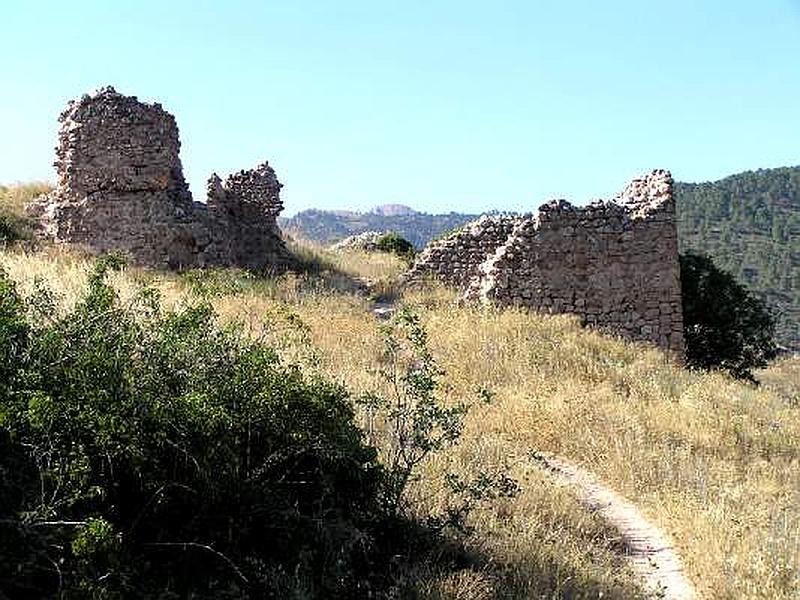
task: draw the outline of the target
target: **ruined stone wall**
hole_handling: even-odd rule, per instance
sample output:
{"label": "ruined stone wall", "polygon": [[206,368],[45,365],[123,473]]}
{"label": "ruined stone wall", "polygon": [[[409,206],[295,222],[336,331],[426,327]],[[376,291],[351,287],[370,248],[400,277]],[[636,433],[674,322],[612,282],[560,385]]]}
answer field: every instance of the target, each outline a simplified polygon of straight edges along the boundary
{"label": "ruined stone wall", "polygon": [[[466,297],[501,306],[517,305],[548,313],[575,313],[589,325],[612,331],[630,339],[649,341],[681,357],[684,350],[679,263],[671,175],[665,171],[655,171],[648,176],[634,180],[612,201],[576,207],[562,200],[542,205],[537,215],[516,217],[510,235],[480,262],[466,287]],[[442,262],[427,263],[424,254],[414,271],[446,269]],[[442,280],[459,282],[454,265]]]}
{"label": "ruined stone wall", "polygon": [[118,93],[110,87],[69,103],[60,117],[59,143],[56,151],[57,187],[53,192],[37,200],[29,210],[40,219],[43,234],[59,242],[80,244],[96,254],[117,249],[128,253],[136,263],[171,268],[210,266],[274,267],[285,268],[293,261],[281,238],[275,219],[282,208],[279,196],[281,186],[268,164],[232,175],[223,183],[215,174],[209,181],[209,203],[194,203],[184,179],[179,154],[180,144],[175,119],[158,104],[146,104]]}
{"label": "ruined stone wall", "polygon": [[465,287],[477,274],[480,264],[501,245],[507,240],[515,224],[517,217],[506,215],[484,215],[475,221],[466,225],[456,232],[444,239],[428,245],[419,256],[411,270],[405,275],[406,281],[416,281],[432,276],[450,285]]}
{"label": "ruined stone wall", "polygon": [[287,266],[292,260],[283,242],[276,218],[284,207],[279,196],[281,186],[273,170],[266,161],[252,170],[242,171],[228,176],[223,183],[215,173],[209,180],[207,205],[209,214],[220,224],[217,228],[222,234],[219,241],[205,252],[205,260],[213,264],[230,264],[251,268],[258,268],[264,266]]}

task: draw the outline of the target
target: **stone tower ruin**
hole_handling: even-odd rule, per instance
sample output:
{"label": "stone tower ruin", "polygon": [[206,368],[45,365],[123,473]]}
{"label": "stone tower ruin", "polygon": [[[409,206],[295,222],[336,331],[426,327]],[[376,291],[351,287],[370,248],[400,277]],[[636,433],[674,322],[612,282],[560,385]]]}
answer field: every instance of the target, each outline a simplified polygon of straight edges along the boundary
{"label": "stone tower ruin", "polygon": [[228,176],[224,182],[215,174],[209,179],[207,204],[194,202],[184,179],[179,155],[180,143],[175,119],[158,104],[146,104],[107,87],[69,103],[61,115],[55,165],[59,177],[54,191],[36,200],[29,210],[40,220],[42,234],[56,241],[82,245],[95,254],[118,249],[125,252],[138,264],[177,269],[211,266],[284,269],[294,261],[282,240],[276,219],[283,207],[278,194],[282,187],[268,163]]}
{"label": "stone tower ruin", "polygon": [[630,339],[648,341],[681,358],[684,352],[680,273],[672,180],[670,172],[658,170],[633,181],[610,202],[601,201],[579,208],[561,199],[542,205],[536,215],[512,216],[484,216],[447,239],[428,246],[406,277],[412,281],[431,276],[461,288],[467,298],[500,306],[525,306],[540,312],[577,314],[588,325],[612,331]]}

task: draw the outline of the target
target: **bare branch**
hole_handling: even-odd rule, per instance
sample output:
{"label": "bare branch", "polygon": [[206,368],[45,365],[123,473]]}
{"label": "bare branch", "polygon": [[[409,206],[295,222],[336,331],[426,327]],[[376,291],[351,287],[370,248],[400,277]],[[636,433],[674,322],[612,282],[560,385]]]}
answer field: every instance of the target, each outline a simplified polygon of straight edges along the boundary
{"label": "bare branch", "polygon": [[232,560],[222,553],[212,548],[211,546],[194,542],[153,542],[144,544],[145,546],[162,547],[172,547],[185,549],[193,548],[207,551],[219,558],[228,565],[231,569],[244,583],[249,585],[249,581],[238,567]]}

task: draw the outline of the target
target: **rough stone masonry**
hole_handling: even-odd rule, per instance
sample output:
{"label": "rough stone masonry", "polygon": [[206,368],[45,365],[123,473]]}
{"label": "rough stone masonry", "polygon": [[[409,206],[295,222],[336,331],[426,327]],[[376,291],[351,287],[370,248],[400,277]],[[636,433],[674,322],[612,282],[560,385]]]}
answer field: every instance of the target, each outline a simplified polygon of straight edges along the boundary
{"label": "rough stone masonry", "polygon": [[630,339],[649,341],[681,358],[684,352],[680,273],[672,182],[670,172],[658,170],[634,180],[613,201],[599,201],[584,207],[576,207],[561,199],[541,206],[537,215],[482,217],[447,239],[431,245],[422,253],[406,278],[412,281],[431,276],[463,289],[465,297],[500,306],[517,305],[548,313],[575,313],[588,325],[612,331]]}
{"label": "rough stone masonry", "polygon": [[176,269],[211,266],[285,269],[294,261],[282,240],[276,219],[282,208],[279,194],[281,186],[272,168],[266,162],[251,170],[230,175],[224,182],[215,174],[208,180],[208,203],[194,202],[183,176],[179,153],[180,145],[176,120],[158,104],[146,104],[107,87],[69,103],[61,115],[56,162],[58,181],[54,191],[34,201],[29,210],[39,218],[42,234],[58,242],[81,244],[94,254],[118,249],[129,254],[136,263]]}

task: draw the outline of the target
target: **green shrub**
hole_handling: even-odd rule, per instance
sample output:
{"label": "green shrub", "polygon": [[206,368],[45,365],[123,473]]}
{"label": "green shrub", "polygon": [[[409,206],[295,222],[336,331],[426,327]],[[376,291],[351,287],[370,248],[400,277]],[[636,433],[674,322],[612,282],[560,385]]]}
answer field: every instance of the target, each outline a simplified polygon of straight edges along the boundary
{"label": "green shrub", "polygon": [[0,243],[6,243],[30,239],[31,237],[31,225],[27,220],[23,218],[0,209]]}
{"label": "green shrub", "polygon": [[688,253],[680,256],[683,312],[687,364],[702,369],[720,368],[737,378],[755,381],[750,370],[766,366],[767,362],[776,356],[777,351],[774,340],[775,321],[764,303],[735,281],[732,275],[716,267],[710,257]]}
{"label": "green shrub", "polygon": [[99,262],[83,300],[68,314],[32,324],[27,317],[37,300],[23,302],[6,276],[0,275],[0,597],[195,597],[291,597],[302,592],[308,597],[360,596],[374,536],[382,478],[375,451],[363,441],[344,388],[321,380],[307,378],[296,368],[282,366],[272,348],[245,337],[237,328],[217,326],[211,307],[204,305],[164,314],[153,291],[144,291],[129,306],[121,306],[105,279],[106,270],[120,266],[114,259]]}
{"label": "green shrub", "polygon": [[180,276],[182,280],[189,288],[193,295],[207,299],[240,294],[252,288],[257,281],[256,276],[251,272],[244,270],[232,268],[220,268],[218,269],[192,269],[181,272]]}
{"label": "green shrub", "polygon": [[413,245],[408,241],[395,232],[389,232],[378,239],[376,243],[376,248],[380,251],[395,254],[400,257],[407,260],[413,259],[415,253]]}
{"label": "green shrub", "polygon": [[25,213],[25,207],[31,200],[40,195],[48,192],[53,188],[47,183],[30,183],[10,186],[0,186],[0,243],[7,243],[24,240],[29,240],[33,236],[34,222],[32,218]]}
{"label": "green shrub", "polygon": [[[365,394],[360,401],[366,410],[369,422],[382,421],[386,430],[384,452],[386,475],[381,497],[384,511],[389,516],[408,516],[409,507],[405,496],[410,482],[419,477],[418,469],[428,456],[456,444],[462,436],[465,418],[470,406],[464,402],[454,403],[441,396],[442,387],[440,379],[445,373],[438,365],[428,347],[428,336],[418,314],[405,305],[399,309],[390,323],[383,328],[384,348],[382,375],[388,385],[388,396],[374,392]],[[428,515],[427,524],[437,531],[449,526],[462,533],[468,530],[465,523],[470,511],[483,501],[500,497],[513,497],[518,491],[517,483],[503,471],[495,473],[478,472],[468,478],[449,472],[443,474],[443,487],[449,491],[448,503],[441,515]],[[476,399],[484,403],[491,403],[492,395],[487,389],[476,390]]]}

